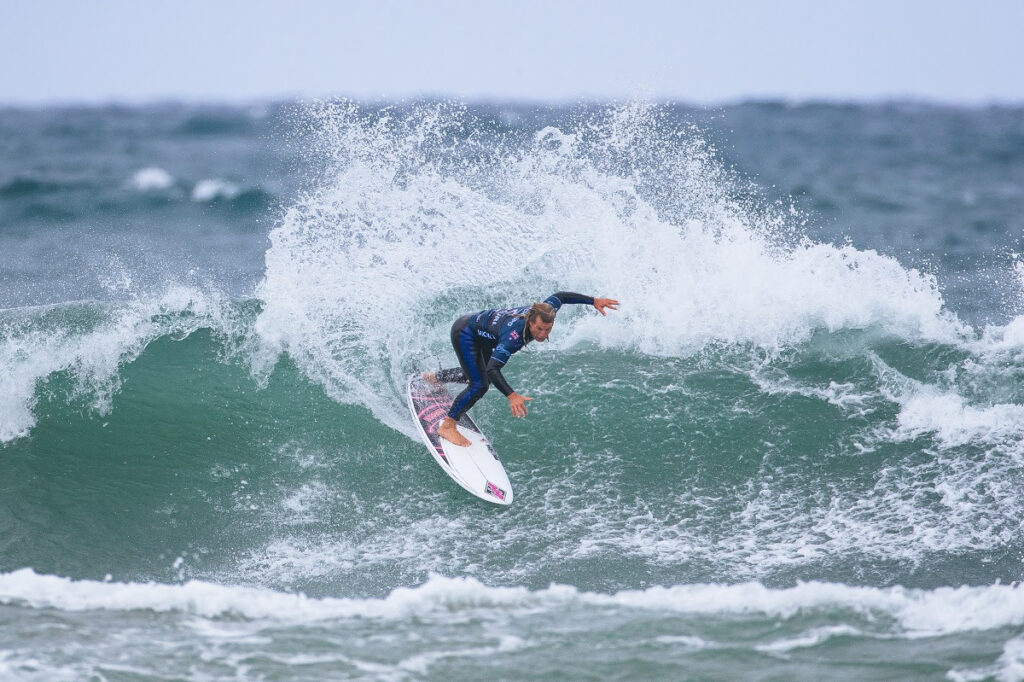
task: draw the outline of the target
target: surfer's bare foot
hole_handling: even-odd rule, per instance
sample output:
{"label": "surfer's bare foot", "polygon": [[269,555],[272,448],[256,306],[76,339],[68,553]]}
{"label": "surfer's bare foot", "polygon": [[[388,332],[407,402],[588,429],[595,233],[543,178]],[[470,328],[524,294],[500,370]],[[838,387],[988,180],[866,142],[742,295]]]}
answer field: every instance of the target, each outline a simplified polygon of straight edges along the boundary
{"label": "surfer's bare foot", "polygon": [[438,383],[435,373],[431,372],[424,372],[422,375],[422,379],[429,384],[433,385],[437,385]]}
{"label": "surfer's bare foot", "polygon": [[470,441],[457,431],[455,420],[447,416],[438,428],[438,435],[457,446],[463,447],[467,447],[471,445]]}

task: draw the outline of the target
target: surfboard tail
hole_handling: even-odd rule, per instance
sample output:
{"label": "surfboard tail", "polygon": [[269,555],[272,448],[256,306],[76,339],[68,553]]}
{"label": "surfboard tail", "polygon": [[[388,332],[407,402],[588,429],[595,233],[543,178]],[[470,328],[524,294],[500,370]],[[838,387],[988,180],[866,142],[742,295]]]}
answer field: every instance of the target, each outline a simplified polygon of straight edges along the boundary
{"label": "surfboard tail", "polygon": [[407,395],[409,407],[420,434],[432,456],[446,474],[462,487],[477,497],[499,505],[510,505],[513,496],[510,481],[496,453],[488,440],[468,415],[463,415],[456,428],[471,442],[469,447],[460,447],[449,443],[440,437],[436,431],[450,409],[454,399],[442,385],[431,385],[423,380],[418,373],[409,378]]}

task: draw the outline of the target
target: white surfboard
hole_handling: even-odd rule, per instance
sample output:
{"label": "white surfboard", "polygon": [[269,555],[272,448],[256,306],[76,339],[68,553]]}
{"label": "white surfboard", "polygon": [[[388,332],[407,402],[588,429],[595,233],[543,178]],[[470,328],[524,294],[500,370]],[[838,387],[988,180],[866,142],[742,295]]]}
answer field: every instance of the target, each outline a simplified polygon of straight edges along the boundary
{"label": "white surfboard", "polygon": [[409,407],[417,427],[433,458],[452,479],[469,492],[482,499],[501,505],[511,505],[513,498],[512,488],[506,473],[496,453],[470,417],[465,414],[459,421],[456,429],[472,443],[467,447],[457,446],[441,438],[437,433],[437,429],[446,416],[454,399],[442,385],[432,385],[423,380],[418,373],[409,378],[407,394]]}

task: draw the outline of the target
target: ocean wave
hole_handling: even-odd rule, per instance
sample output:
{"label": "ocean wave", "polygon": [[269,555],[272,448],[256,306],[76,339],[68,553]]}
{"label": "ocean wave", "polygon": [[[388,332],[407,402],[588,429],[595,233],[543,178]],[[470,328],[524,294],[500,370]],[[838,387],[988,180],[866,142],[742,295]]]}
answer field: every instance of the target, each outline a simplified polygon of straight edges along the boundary
{"label": "ocean wave", "polygon": [[41,382],[58,373],[68,373],[72,388],[67,399],[70,404],[77,397],[86,399],[94,411],[102,415],[110,410],[112,397],[120,387],[119,369],[139,356],[149,343],[161,337],[187,335],[199,328],[208,327],[222,330],[229,327],[227,308],[218,296],[182,287],[172,287],[160,296],[121,304],[67,304],[37,308],[6,310],[0,314],[0,444],[27,436],[35,423],[34,408],[38,399]]}
{"label": "ocean wave", "polygon": [[0,198],[20,198],[60,192],[70,186],[57,182],[27,177],[15,177],[0,185]]}
{"label": "ocean wave", "polygon": [[245,187],[227,180],[217,178],[203,179],[195,184],[190,194],[190,200],[194,203],[198,203],[214,205],[222,205],[241,212],[254,212],[263,211],[273,204],[275,199],[272,194],[259,187]]}
{"label": "ocean wave", "polygon": [[582,591],[569,585],[553,585],[542,590],[489,586],[473,578],[452,578],[434,575],[420,586],[396,588],[383,598],[312,597],[264,588],[191,581],[180,584],[89,581],[39,574],[27,568],[0,574],[0,603],[37,609],[180,612],[211,618],[238,617],[286,622],[357,618],[395,619],[464,616],[495,617],[501,613],[521,614],[548,611],[560,613],[570,608],[631,609],[652,612],[717,616],[756,615],[785,620],[809,615],[847,613],[852,622],[874,622],[883,617],[898,625],[895,633],[905,637],[930,637],[1024,626],[1024,586],[1017,584],[910,589],[897,586],[887,588],[854,586],[838,583],[808,582],[785,588],[771,588],[758,583],[681,585],[604,593]]}
{"label": "ocean wave", "polygon": [[214,178],[201,180],[196,183],[193,188],[190,196],[192,201],[202,203],[217,200],[231,200],[237,197],[241,192],[241,188],[236,184],[222,179]]}
{"label": "ocean wave", "polygon": [[248,187],[224,178],[214,177],[197,180],[188,190],[189,182],[175,177],[169,171],[157,166],[150,166],[136,171],[129,180],[128,186],[152,202],[154,198],[166,201],[187,200],[193,203],[219,206],[243,213],[251,213],[266,210],[275,200],[274,195],[261,187],[257,186]]}
{"label": "ocean wave", "polygon": [[159,167],[151,166],[138,170],[132,177],[130,183],[134,189],[144,192],[166,190],[172,188],[175,184],[175,179],[170,173]]}
{"label": "ocean wave", "polygon": [[1019,682],[1024,679],[1024,635],[1009,639],[1004,645],[999,659],[992,665],[969,669],[958,668],[950,671],[946,676],[954,682],[980,682],[994,679],[1000,682]]}

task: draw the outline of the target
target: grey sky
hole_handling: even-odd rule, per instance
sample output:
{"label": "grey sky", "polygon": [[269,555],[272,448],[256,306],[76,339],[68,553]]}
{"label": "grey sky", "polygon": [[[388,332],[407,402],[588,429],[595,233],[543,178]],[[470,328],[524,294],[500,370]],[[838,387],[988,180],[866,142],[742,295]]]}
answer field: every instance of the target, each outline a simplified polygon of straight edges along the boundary
{"label": "grey sky", "polygon": [[428,94],[480,99],[574,100],[581,97],[612,99],[651,97],[697,102],[719,102],[751,97],[858,99],[905,97],[952,102],[1024,102],[1024,0],[929,1],[889,0],[725,0],[696,2],[612,1],[387,0],[358,2],[239,0],[0,0],[0,103],[139,101],[158,99],[227,100],[342,95],[360,98],[397,98]]}

